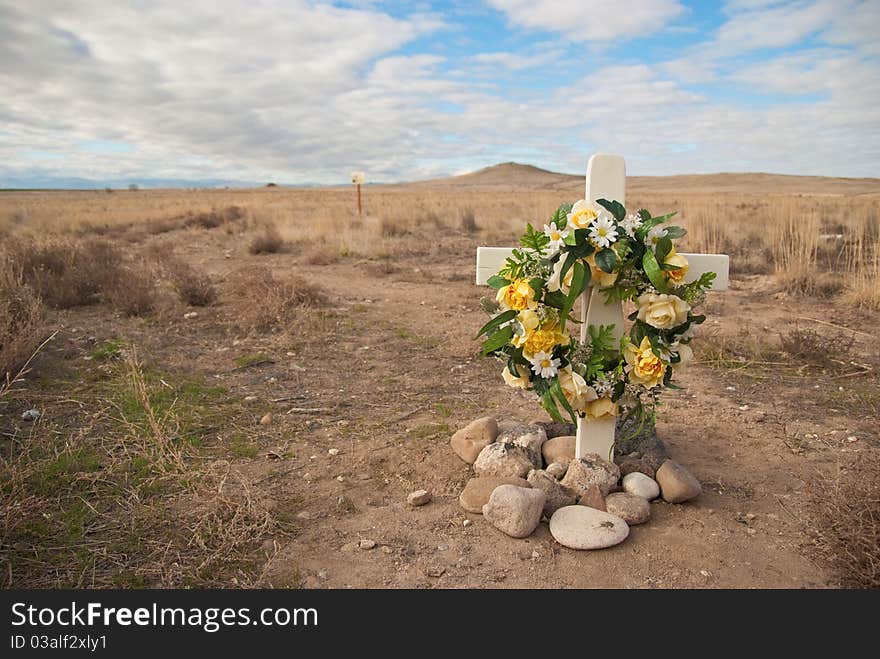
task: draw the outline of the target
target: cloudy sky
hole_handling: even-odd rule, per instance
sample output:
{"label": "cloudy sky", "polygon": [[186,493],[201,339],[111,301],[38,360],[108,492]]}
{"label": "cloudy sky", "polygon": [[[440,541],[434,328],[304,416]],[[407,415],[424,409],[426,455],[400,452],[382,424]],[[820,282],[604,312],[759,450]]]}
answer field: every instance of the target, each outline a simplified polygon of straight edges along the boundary
{"label": "cloudy sky", "polygon": [[861,177],[880,174],[880,0],[734,0],[716,3],[679,0],[505,0],[426,2],[259,0],[0,0],[0,187],[78,177],[95,180],[204,179],[294,183],[343,183],[354,169],[365,170],[370,181],[409,180],[462,172],[512,159],[567,173],[583,171],[588,156],[596,150],[624,154],[631,174],[755,171]]}

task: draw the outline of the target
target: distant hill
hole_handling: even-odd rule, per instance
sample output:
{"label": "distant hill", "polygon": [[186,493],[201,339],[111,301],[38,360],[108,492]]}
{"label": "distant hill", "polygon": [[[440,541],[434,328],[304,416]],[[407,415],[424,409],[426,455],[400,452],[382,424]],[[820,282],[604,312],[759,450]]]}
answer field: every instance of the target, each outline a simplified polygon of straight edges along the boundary
{"label": "distant hill", "polygon": [[[880,178],[842,178],[761,173],[719,173],[707,174],[656,176],[630,176],[627,180],[627,189],[636,194],[645,193],[708,193],[793,194],[880,194]],[[584,186],[584,175],[553,172],[526,164],[507,162],[481,169],[471,173],[440,179],[408,183],[408,187],[524,187],[575,190]]]}

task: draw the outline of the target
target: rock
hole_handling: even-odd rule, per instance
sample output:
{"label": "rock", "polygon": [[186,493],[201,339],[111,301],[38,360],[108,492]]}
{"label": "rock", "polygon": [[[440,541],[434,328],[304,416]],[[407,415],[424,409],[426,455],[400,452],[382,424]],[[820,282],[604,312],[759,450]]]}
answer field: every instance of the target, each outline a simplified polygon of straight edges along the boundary
{"label": "rock", "polygon": [[527,424],[519,421],[512,420],[508,421],[504,421],[499,424],[499,432],[495,441],[503,443],[509,443],[518,437],[522,435],[543,431],[543,428],[535,424]]}
{"label": "rock", "polygon": [[525,477],[534,466],[528,450],[511,444],[492,443],[483,448],[474,463],[474,470],[477,476],[508,476]]}
{"label": "rock", "polygon": [[462,522],[462,526],[465,528],[471,526],[472,522],[470,519],[464,519]]}
{"label": "rock", "polygon": [[561,480],[562,485],[572,490],[577,497],[583,496],[591,486],[597,485],[602,495],[606,496],[616,486],[620,476],[619,468],[614,464],[603,459],[598,454],[588,453],[580,459],[573,459],[569,464],[565,477]]}
{"label": "rock", "polygon": [[329,449],[328,450],[328,455],[330,456],[334,456],[338,455],[340,451],[339,450],[338,448],[331,448]]}
{"label": "rock", "polygon": [[542,447],[542,454],[547,464],[551,464],[555,462],[561,462],[567,464],[574,458],[575,450],[576,436],[572,435],[564,435],[555,437],[546,441]]}
{"label": "rock", "polygon": [[555,462],[548,465],[546,471],[549,475],[558,480],[563,478],[568,468],[568,463],[559,462]]}
{"label": "rock", "polygon": [[593,485],[579,498],[578,505],[587,506],[604,512],[607,511],[605,499],[602,495],[598,485]]}
{"label": "rock", "polygon": [[551,476],[544,470],[532,470],[528,475],[527,479],[530,485],[534,488],[542,490],[545,494],[544,514],[550,517],[558,509],[562,507],[574,504],[576,500],[574,496],[559,483],[556,479]]}
{"label": "rock", "polygon": [[265,426],[271,424],[273,419],[273,414],[270,412],[264,415],[259,421],[260,425],[264,425]]}
{"label": "rock", "polygon": [[624,417],[618,417],[615,433],[616,452],[622,455],[637,453],[643,457],[650,450],[660,450],[665,453],[665,446],[656,433],[654,425],[649,419],[640,419],[636,417]]}
{"label": "rock", "polygon": [[374,540],[366,539],[361,539],[358,544],[358,547],[363,550],[371,550],[375,548],[377,544]]}
{"label": "rock", "polygon": [[531,534],[539,524],[546,499],[544,492],[538,489],[517,487],[513,485],[501,485],[493,491],[488,502],[483,508],[483,516],[497,528],[511,537],[522,538]]}
{"label": "rock", "polygon": [[543,465],[542,453],[541,449],[543,444],[547,441],[546,435],[543,430],[532,431],[518,436],[510,442],[515,446],[525,449],[535,469],[541,469]]}
{"label": "rock", "polygon": [[[648,449],[641,457],[641,463],[657,471],[660,467],[669,457],[665,448],[661,443],[659,446]],[[656,474],[655,472],[654,478],[656,479]]]}
{"label": "rock", "polygon": [[41,417],[41,412],[36,409],[29,409],[22,413],[21,419],[25,421],[38,421]]}
{"label": "rock", "polygon": [[624,492],[639,496],[649,501],[654,499],[660,495],[660,489],[658,483],[652,478],[640,472],[633,472],[624,476],[622,482]]}
{"label": "rock", "polygon": [[572,423],[536,421],[532,425],[541,427],[545,432],[548,439],[551,439],[560,436],[573,436],[576,432],[576,425]]}
{"label": "rock", "polygon": [[622,477],[632,473],[640,473],[652,478],[655,476],[655,469],[649,464],[640,458],[629,457],[617,463],[618,464]]}
{"label": "rock", "polygon": [[557,542],[569,548],[581,550],[606,548],[621,543],[629,535],[629,528],[625,521],[618,517],[590,507],[577,505],[560,508],[551,518],[549,527],[551,534]]}
{"label": "rock", "polygon": [[616,515],[622,519],[629,525],[635,525],[643,523],[649,519],[651,514],[650,505],[647,499],[637,495],[624,492],[616,492],[608,495],[605,500],[606,509],[609,514]]}
{"label": "rock", "polygon": [[488,476],[471,478],[466,485],[459,498],[460,504],[467,512],[482,513],[483,506],[487,503],[493,491],[501,485],[511,485],[528,488],[532,486],[525,479],[517,477],[506,477]]}
{"label": "rock", "polygon": [[430,502],[432,498],[431,493],[423,489],[422,489],[411,492],[406,499],[410,505],[415,507],[424,505]]}
{"label": "rock", "polygon": [[698,480],[685,468],[672,460],[666,460],[657,471],[657,480],[664,500],[670,503],[680,503],[691,499],[701,494],[702,489]]}
{"label": "rock", "polygon": [[472,422],[455,433],[450,440],[451,447],[460,458],[469,464],[473,464],[482,450],[488,445],[495,441],[498,434],[498,425],[494,417],[483,417]]}

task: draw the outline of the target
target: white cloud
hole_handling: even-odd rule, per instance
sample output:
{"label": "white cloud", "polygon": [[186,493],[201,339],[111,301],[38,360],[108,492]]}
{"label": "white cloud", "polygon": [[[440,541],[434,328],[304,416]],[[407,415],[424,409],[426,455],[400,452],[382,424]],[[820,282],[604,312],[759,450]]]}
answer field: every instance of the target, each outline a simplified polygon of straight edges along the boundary
{"label": "white cloud", "polygon": [[606,42],[622,38],[632,39],[641,37],[659,30],[684,12],[684,7],[676,0],[592,0],[588,2],[572,2],[568,0],[489,0],[490,4],[508,15],[511,22],[524,27],[559,32],[575,42]]}

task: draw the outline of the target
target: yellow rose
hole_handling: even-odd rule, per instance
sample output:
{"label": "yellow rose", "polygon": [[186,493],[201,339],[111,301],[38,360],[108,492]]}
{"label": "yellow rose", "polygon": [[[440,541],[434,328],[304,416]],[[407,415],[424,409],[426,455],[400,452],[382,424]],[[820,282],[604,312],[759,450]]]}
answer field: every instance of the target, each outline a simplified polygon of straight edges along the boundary
{"label": "yellow rose", "polygon": [[588,386],[582,376],[572,370],[571,366],[567,366],[558,372],[558,377],[561,389],[572,408],[578,411],[583,411],[590,402],[596,400],[597,396],[595,391],[592,387]]}
{"label": "yellow rose", "polygon": [[638,307],[638,319],[658,329],[669,329],[680,325],[686,321],[690,305],[676,295],[645,293],[638,298],[636,302]]}
{"label": "yellow rose", "polygon": [[629,375],[629,381],[634,384],[640,384],[648,388],[654,387],[662,382],[667,366],[661,359],[654,354],[649,339],[645,336],[638,347],[631,343],[627,344],[624,350],[624,356],[627,363],[625,370]]}
{"label": "yellow rose", "polygon": [[595,255],[590,255],[583,260],[590,266],[592,276],[591,281],[591,285],[596,285],[601,288],[606,288],[614,285],[617,277],[617,273],[606,273],[597,266],[595,260]]}
{"label": "yellow rose", "polygon": [[561,291],[567,295],[570,289],[574,272],[573,268],[569,268],[563,281],[560,282],[561,269],[566,258],[564,255],[554,264],[553,271],[551,276],[547,283],[547,290],[550,292]]}
{"label": "yellow rose", "polygon": [[519,311],[526,309],[533,309],[537,308],[537,303],[534,297],[536,295],[526,279],[522,279],[512,281],[510,284],[499,289],[496,295],[496,300],[503,309],[511,309]]}
{"label": "yellow rose", "polygon": [[571,212],[567,216],[567,223],[566,227],[572,230],[589,228],[589,226],[598,215],[598,211],[590,203],[585,200],[580,200],[573,205]]}
{"label": "yellow rose", "polygon": [[520,364],[516,364],[516,369],[519,377],[514,377],[507,366],[505,366],[502,372],[502,376],[506,384],[510,386],[525,389],[529,386],[530,382],[528,375],[529,371],[527,368]]}
{"label": "yellow rose", "polygon": [[558,324],[548,320],[544,325],[536,329],[531,329],[526,328],[525,334],[521,336],[515,336],[512,342],[515,347],[522,347],[524,355],[528,358],[540,352],[552,353],[553,349],[556,345],[567,344],[570,340],[568,335],[560,331]]}
{"label": "yellow rose", "polygon": [[586,404],[584,411],[588,419],[598,419],[607,416],[616,416],[618,412],[618,405],[608,397],[603,397]]}
{"label": "yellow rose", "polygon": [[679,285],[683,283],[689,269],[689,263],[685,257],[676,253],[674,248],[669,254],[665,260],[665,264],[670,265],[677,266],[677,269],[672,271],[664,270],[665,275],[674,285]]}

